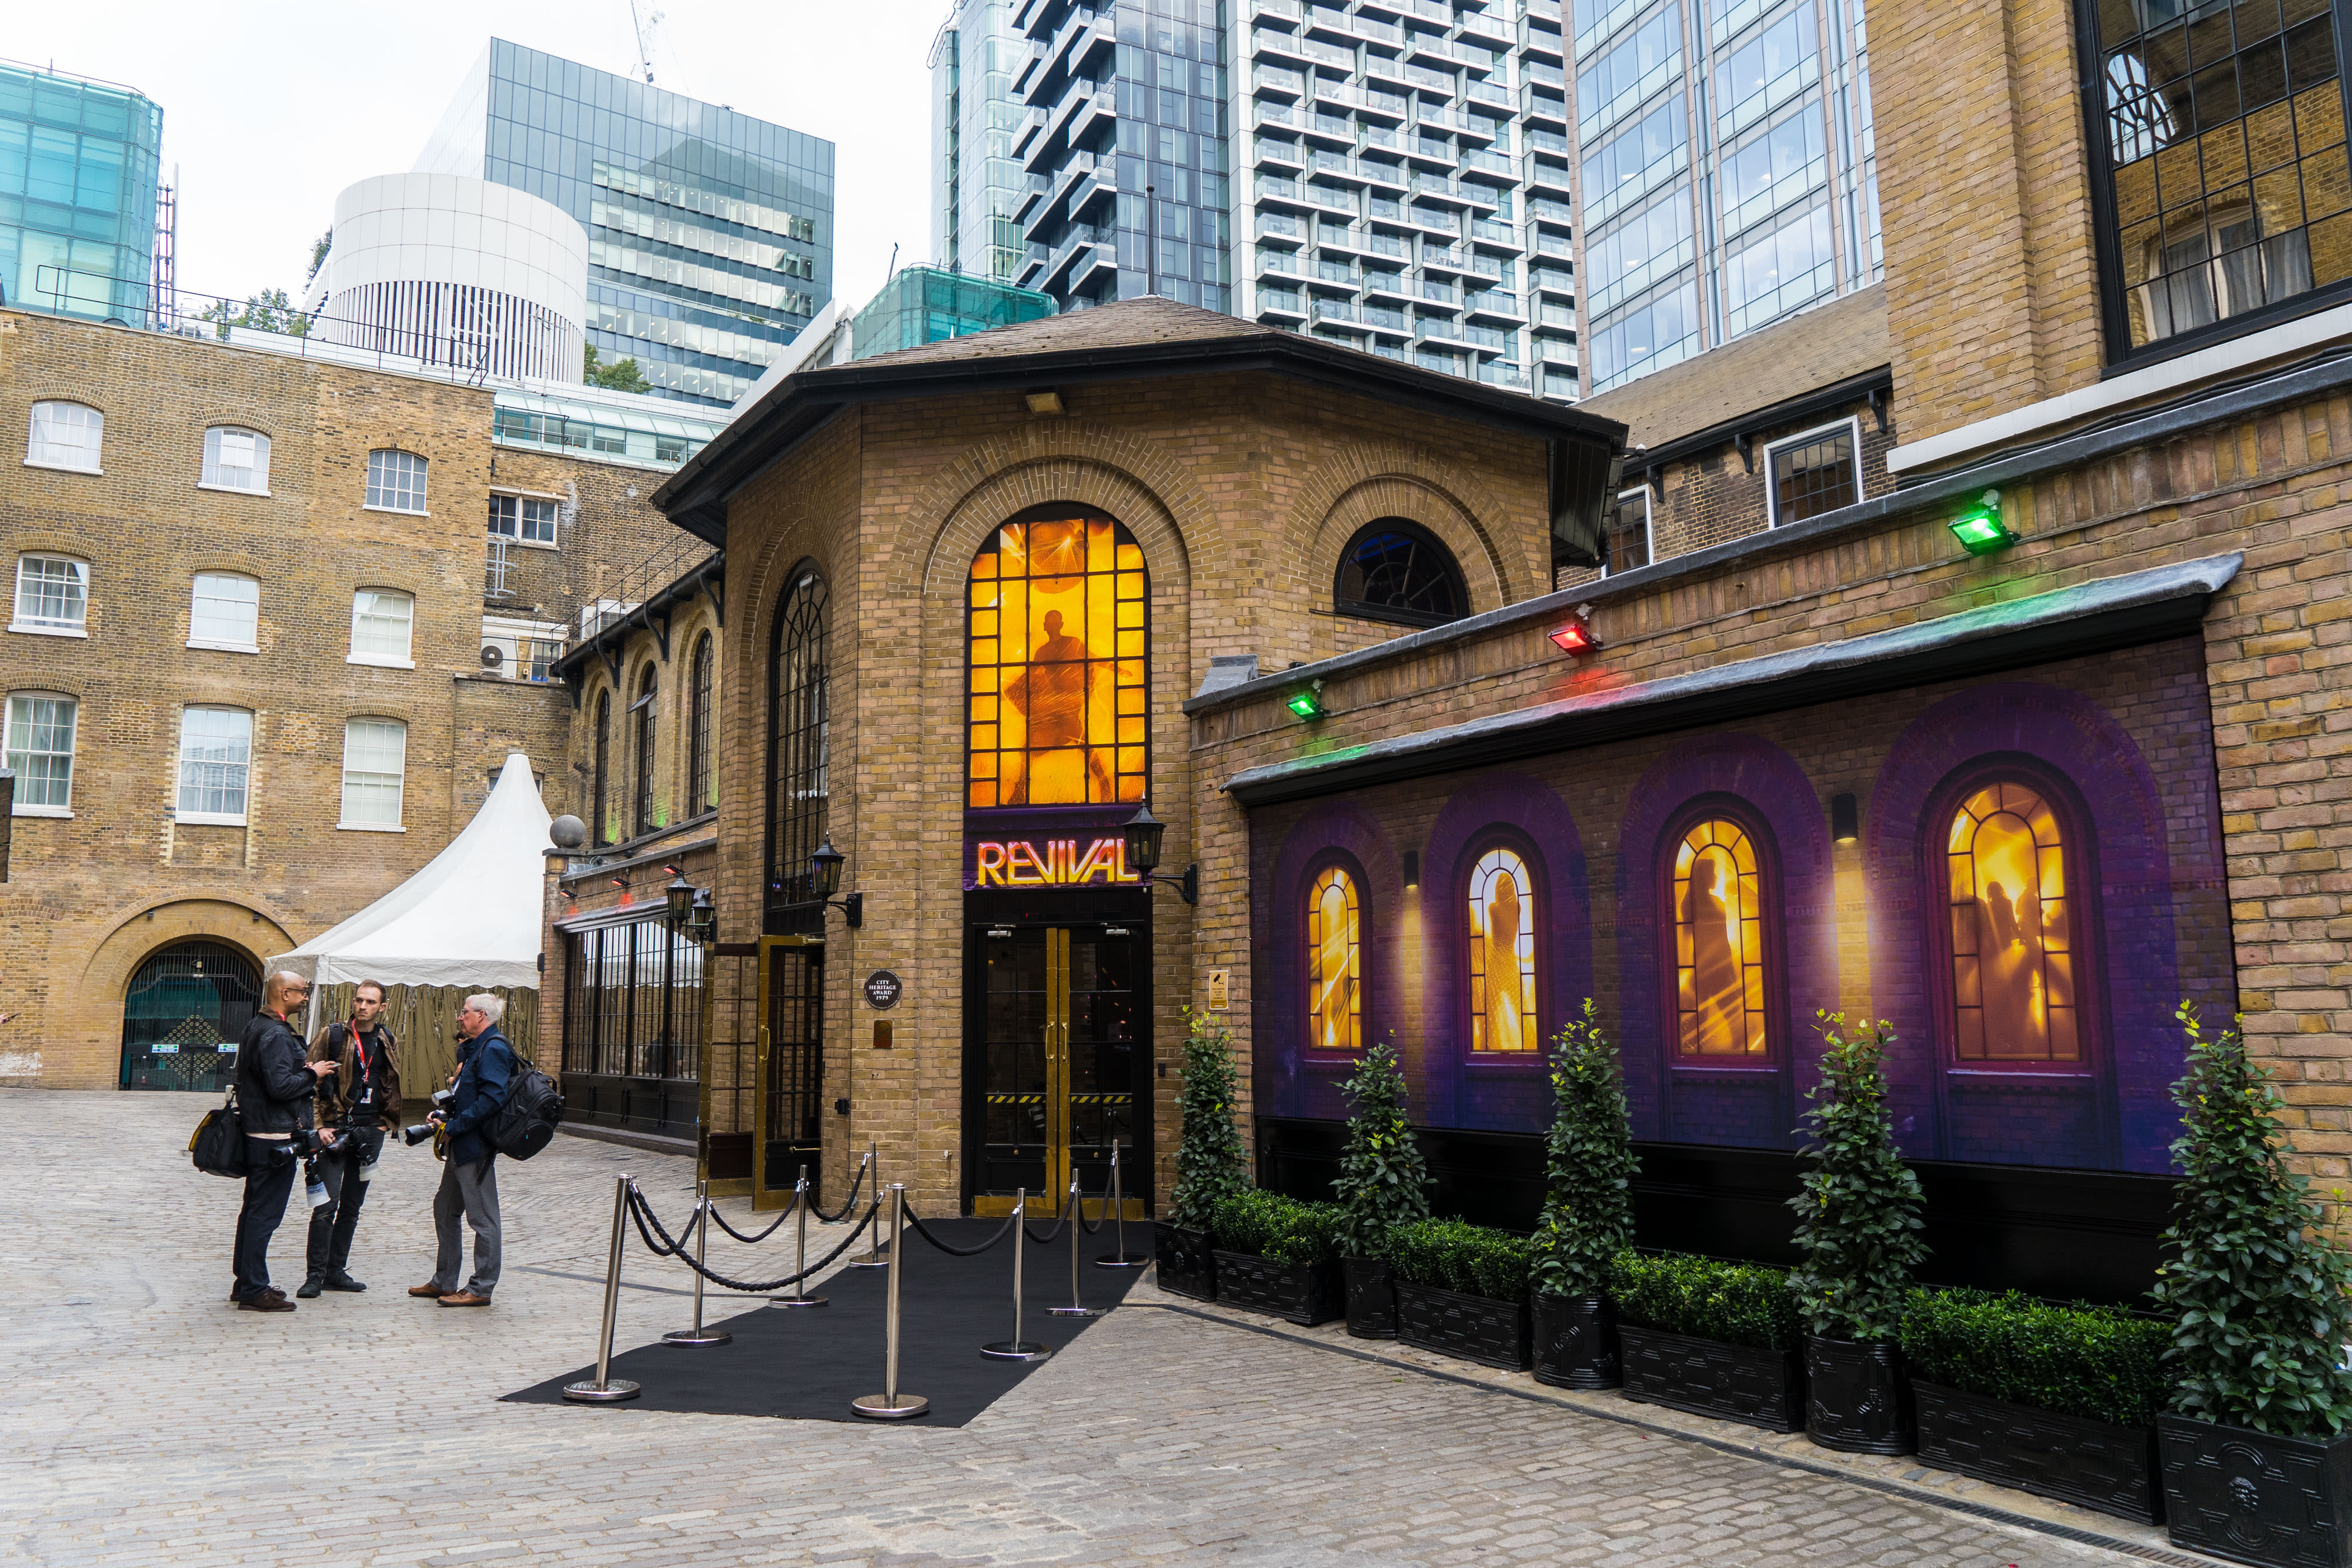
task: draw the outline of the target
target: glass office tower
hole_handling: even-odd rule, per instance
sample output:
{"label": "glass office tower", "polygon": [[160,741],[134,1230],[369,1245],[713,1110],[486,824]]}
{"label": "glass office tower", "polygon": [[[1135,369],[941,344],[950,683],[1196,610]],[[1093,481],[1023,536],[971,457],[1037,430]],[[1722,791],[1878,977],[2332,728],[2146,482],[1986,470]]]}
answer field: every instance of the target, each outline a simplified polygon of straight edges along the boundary
{"label": "glass office tower", "polygon": [[149,326],[150,272],[153,255],[162,110],[133,89],[71,76],[0,65],[0,295],[10,306]]}
{"label": "glass office tower", "polygon": [[1580,242],[1591,392],[1602,392],[1878,279],[1883,269],[1862,0],[1573,0],[1577,131],[1582,210]]}
{"label": "glass office tower", "polygon": [[748,389],[833,293],[835,147],[830,141],[495,38],[464,82],[416,165],[416,172],[464,174],[523,190],[561,206],[584,226],[590,241],[587,338],[604,363],[633,358],[657,395],[726,406]]}
{"label": "glass office tower", "polygon": [[902,267],[856,315],[851,327],[854,361],[1055,315],[1056,303],[1048,296],[981,277],[927,267]]}

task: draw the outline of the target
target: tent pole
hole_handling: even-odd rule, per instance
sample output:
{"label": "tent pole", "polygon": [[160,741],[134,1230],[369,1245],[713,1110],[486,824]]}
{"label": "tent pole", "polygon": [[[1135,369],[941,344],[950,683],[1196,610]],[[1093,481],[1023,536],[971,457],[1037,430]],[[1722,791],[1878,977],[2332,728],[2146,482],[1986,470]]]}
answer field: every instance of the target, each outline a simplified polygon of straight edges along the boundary
{"label": "tent pole", "polygon": [[316,977],[319,963],[313,961],[313,983],[310,995],[306,1022],[303,1033],[306,1043],[317,1034],[320,1003],[320,987]]}

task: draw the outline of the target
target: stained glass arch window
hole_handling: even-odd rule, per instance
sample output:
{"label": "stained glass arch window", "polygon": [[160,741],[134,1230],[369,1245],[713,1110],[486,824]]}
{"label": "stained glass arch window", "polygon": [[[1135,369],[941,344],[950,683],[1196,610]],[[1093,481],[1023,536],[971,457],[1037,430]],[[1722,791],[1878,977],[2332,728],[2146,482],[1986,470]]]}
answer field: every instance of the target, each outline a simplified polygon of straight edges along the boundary
{"label": "stained glass arch window", "polygon": [[974,559],[968,599],[968,803],[971,808],[1139,802],[1146,799],[1149,772],[1149,586],[1142,553],[1121,523],[1080,507],[1050,506],[1030,509],[995,529]]}
{"label": "stained glass arch window", "polygon": [[1946,838],[1956,1056],[1962,1061],[2021,1063],[2080,1063],[2085,1056],[2077,998],[2079,947],[2068,863],[2067,833],[2060,817],[2039,789],[2017,780],[2001,780],[1971,790],[1952,811]]}
{"label": "stained glass arch window", "polygon": [[1340,552],[1334,586],[1334,610],[1340,615],[1419,626],[1434,626],[1458,620],[1470,612],[1466,585],[1454,554],[1427,528],[1403,518],[1384,517],[1360,528]]}
{"label": "stained glass arch window", "polygon": [[1692,825],[1675,841],[1671,882],[1675,949],[1676,1056],[1683,1061],[1711,1063],[1758,1062],[1769,1059],[1773,1044],[1768,1020],[1764,881],[1756,844],[1746,828],[1727,817],[1709,817]]}
{"label": "stained glass arch window", "polygon": [[1539,1041],[1536,968],[1538,910],[1533,880],[1524,857],[1507,846],[1495,846],[1481,852],[1473,863],[1467,889],[1467,931],[1471,1048],[1474,1052],[1535,1052]]}
{"label": "stained glass arch window", "polygon": [[1307,898],[1306,930],[1309,1049],[1321,1053],[1355,1054],[1362,1046],[1362,995],[1361,974],[1362,915],[1356,880],[1346,868],[1335,864],[1323,869],[1312,881]]}

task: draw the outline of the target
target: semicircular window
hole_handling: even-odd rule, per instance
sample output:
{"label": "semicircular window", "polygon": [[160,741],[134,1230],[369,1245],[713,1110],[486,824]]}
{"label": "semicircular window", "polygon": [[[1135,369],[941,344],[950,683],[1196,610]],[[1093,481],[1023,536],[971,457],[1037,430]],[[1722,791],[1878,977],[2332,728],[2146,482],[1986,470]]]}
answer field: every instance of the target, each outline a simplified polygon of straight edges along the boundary
{"label": "semicircular window", "polygon": [[1334,609],[1341,615],[1425,627],[1454,622],[1468,612],[1468,598],[1463,575],[1452,553],[1426,528],[1401,517],[1377,518],[1357,532],[1341,551],[1334,587]]}

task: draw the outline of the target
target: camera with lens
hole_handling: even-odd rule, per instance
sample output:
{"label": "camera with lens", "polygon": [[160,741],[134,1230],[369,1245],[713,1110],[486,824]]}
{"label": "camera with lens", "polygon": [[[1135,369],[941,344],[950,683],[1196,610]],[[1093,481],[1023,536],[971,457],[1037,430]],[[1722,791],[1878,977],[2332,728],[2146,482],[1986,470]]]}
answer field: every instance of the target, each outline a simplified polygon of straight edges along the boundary
{"label": "camera with lens", "polygon": [[329,1149],[328,1137],[335,1134],[335,1129],[318,1130],[298,1127],[291,1133],[288,1146],[290,1156],[309,1161]]}
{"label": "camera with lens", "polygon": [[[404,1127],[401,1132],[406,1146],[415,1146],[434,1136],[438,1130],[430,1121]],[[454,1090],[446,1088],[435,1092],[430,1098],[436,1111],[446,1113],[454,1099]]]}

